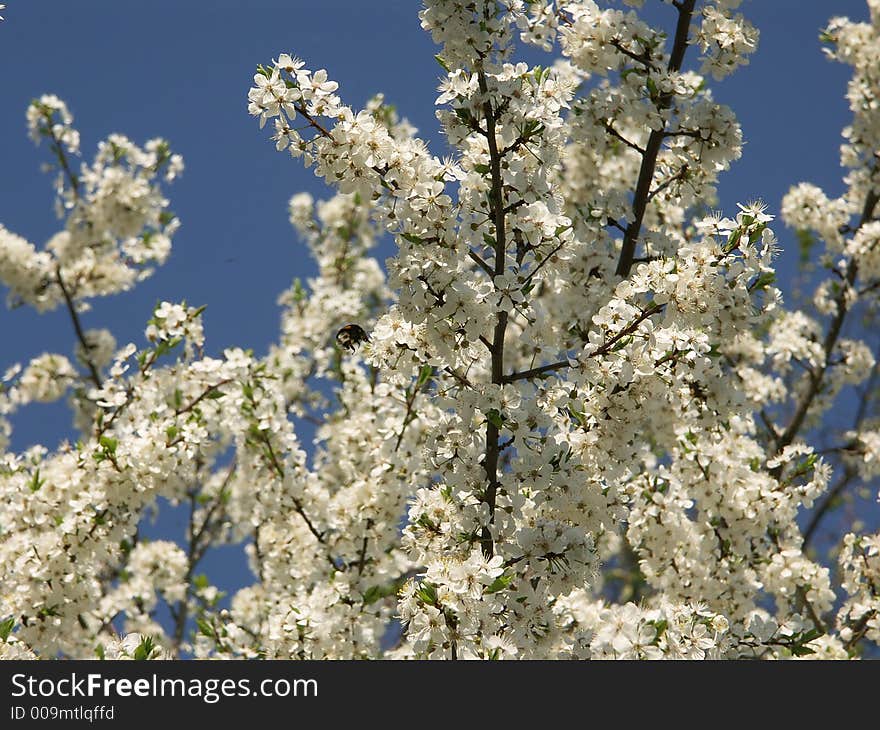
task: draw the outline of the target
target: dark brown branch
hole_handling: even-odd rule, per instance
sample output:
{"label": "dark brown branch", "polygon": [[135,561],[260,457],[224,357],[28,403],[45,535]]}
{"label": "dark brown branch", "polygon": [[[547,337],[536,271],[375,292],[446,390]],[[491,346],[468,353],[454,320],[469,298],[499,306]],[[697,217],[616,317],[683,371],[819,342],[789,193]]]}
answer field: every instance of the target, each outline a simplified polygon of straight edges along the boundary
{"label": "dark brown branch", "polygon": [[[308,112],[304,106],[300,104],[295,104],[295,109],[308,123],[312,127],[322,136],[329,139],[333,139],[332,134],[324,127],[311,115]],[[375,166],[370,167],[381,179],[386,186],[391,190],[395,190],[399,187],[395,180],[388,181],[386,177],[388,170]]]}
{"label": "dark brown branch", "polygon": [[224,385],[233,382],[233,379],[229,378],[219,381],[219,382],[208,387],[198,396],[186,406],[182,407],[175,411],[175,415],[181,415],[190,411],[200,402],[211,395]]}
{"label": "dark brown branch", "polygon": [[65,175],[69,181],[71,186],[71,190],[75,199],[80,198],[79,179],[75,174],[70,166],[60,140],[55,134],[54,130],[54,126],[51,122],[51,113],[46,119],[47,124],[46,127],[48,136],[51,141],[51,147],[59,162]]}
{"label": "dark brown branch", "polygon": [[818,614],[812,604],[807,597],[807,591],[804,587],[799,585],[796,590],[796,594],[803,606],[807,611],[813,623],[815,628],[821,632],[822,635],[827,634],[828,629],[824,622]]}
{"label": "dark brown branch", "polygon": [[[776,453],[780,452],[794,440],[802,427],[809,409],[820,390],[826,372],[830,364],[831,355],[840,335],[847,314],[849,310],[847,303],[847,292],[855,283],[858,273],[858,262],[852,259],[848,268],[845,280],[836,299],[836,310],[823,342],[823,363],[810,371],[808,388],[798,404],[790,422],[775,444]],[[880,197],[875,191],[871,190],[866,197],[857,230],[871,220]]]}
{"label": "dark brown branch", "polygon": [[874,610],[868,610],[862,617],[852,628],[852,636],[844,645],[845,649],[852,654],[856,646],[864,637],[867,632],[869,623],[875,616],[877,612]]}
{"label": "dark brown branch", "polygon": [[184,579],[186,587],[186,593],[183,600],[177,603],[177,608],[169,607],[174,621],[174,630],[172,647],[174,655],[178,657],[184,634],[189,614],[189,600],[192,587],[191,583],[194,572],[210,545],[210,539],[204,540],[206,535],[217,524],[214,520],[215,513],[224,505],[224,493],[238,465],[234,459],[228,469],[219,490],[207,511],[200,526],[196,530],[195,519],[197,494],[195,490],[190,492],[190,511],[188,525],[188,535],[189,541],[187,557],[187,569]]}
{"label": "dark brown branch", "polygon": [[[324,532],[319,531],[309,517],[303,506],[301,501],[294,495],[290,495],[291,501],[293,502],[295,510],[303,520],[309,531],[326,550],[326,559],[334,569],[341,569],[333,558]],[[270,465],[275,472],[279,479],[283,481],[286,472],[280,463],[272,445],[271,440],[265,431],[259,431],[259,440],[265,447],[265,454],[268,456]],[[255,544],[258,542],[255,538]]]}
{"label": "dark brown branch", "polygon": [[614,128],[610,121],[604,121],[603,125],[606,131],[613,137],[632,149],[638,152],[642,155],[646,155],[646,150],[638,146],[637,144],[626,138]]}
{"label": "dark brown branch", "polygon": [[764,409],[759,410],[759,416],[764,426],[771,438],[775,439],[778,438],[778,433],[775,426],[772,422]]}
{"label": "dark brown branch", "polygon": [[648,198],[649,203],[658,194],[670,186],[674,182],[679,180],[683,181],[686,179],[688,171],[688,166],[685,164],[673,175],[668,178],[649,193]]}
{"label": "dark brown branch", "polygon": [[444,372],[446,372],[454,377],[460,384],[473,389],[473,385],[466,376],[460,373],[456,370],[449,366],[444,368]]}
{"label": "dark brown branch", "polygon": [[479,255],[472,251],[469,251],[469,256],[485,273],[491,277],[495,276],[493,272],[489,266]]}
{"label": "dark brown branch", "polygon": [[[89,354],[91,349],[86,339],[79,317],[72,294],[65,284],[61,272],[60,262],[56,270],[56,279],[65,301],[77,337],[83,349],[83,356],[92,381],[98,388],[102,388],[102,380],[98,370]],[[47,121],[47,133],[51,142],[52,150],[56,156],[62,169],[70,184],[74,199],[78,200],[80,195],[79,186],[79,180],[70,166],[60,141],[55,134],[50,117]]]}
{"label": "dark brown branch", "polygon": [[[632,267],[637,241],[640,234],[659,153],[665,132],[661,130],[652,130],[645,149],[635,190],[633,206],[633,219],[627,226],[615,275],[626,278]],[[671,55],[667,68],[669,72],[676,72],[680,70],[688,43],[688,32],[696,0],[684,0],[681,4],[676,6],[679,14]],[[668,93],[660,96],[657,104],[658,110],[663,111],[671,106],[674,94]]]}
{"label": "dark brown branch", "polygon": [[366,560],[366,555],[369,539],[369,531],[373,525],[373,520],[368,518],[366,522],[365,534],[364,534],[357,564],[357,572],[358,576],[362,575]]}
{"label": "dark brown branch", "polygon": [[565,243],[564,239],[549,253],[542,259],[534,270],[532,270],[524,281],[522,287],[526,286],[531,282],[534,277],[547,262],[562,248]]}
{"label": "dark brown branch", "polygon": [[[816,508],[804,533],[802,550],[806,552],[808,547],[825,517],[834,506],[838,498],[858,475],[856,470],[853,466],[848,464],[844,469],[844,473],[836,485],[827,493],[822,501]],[[858,432],[866,415],[872,392],[880,371],[880,361],[875,361],[854,419],[852,431]]]}
{"label": "dark brown branch", "polygon": [[83,350],[83,356],[92,381],[98,388],[102,388],[102,380],[98,371],[89,353],[90,347],[84,333],[74,300],[66,286],[62,276],[60,266],[56,269],[56,280],[62,293],[78,340]]}
{"label": "dark brown branch", "polygon": [[184,580],[185,586],[185,593],[176,610],[171,609],[174,622],[174,630],[172,648],[174,656],[179,659],[180,649],[183,639],[189,612],[189,605],[190,583],[196,564],[195,554],[196,550],[195,522],[196,502],[196,494],[193,490],[189,495],[190,503],[190,508],[188,520],[188,532],[189,542],[187,554],[187,570]]}
{"label": "dark brown branch", "polygon": [[[827,634],[827,627],[808,598],[807,593],[807,589],[800,585],[796,585],[795,597],[800,605],[798,608],[805,608],[816,629],[823,634]],[[769,536],[771,541],[777,549],[781,549],[781,545],[776,531],[770,531]]]}
{"label": "dark brown branch", "polygon": [[815,536],[822,521],[826,515],[833,506],[840,495],[852,481],[856,477],[855,469],[847,468],[838,482],[825,496],[812,515],[809,523],[804,532],[802,551],[806,552],[812,540]]}
{"label": "dark brown branch", "polygon": [[416,398],[421,389],[414,382],[411,392],[407,394],[406,409],[402,423],[400,432],[398,433],[393,451],[396,453],[400,447],[407,427],[414,418],[413,409]]}
{"label": "dark brown branch", "polygon": [[[605,355],[623,338],[635,332],[644,320],[663,309],[663,305],[653,305],[641,313],[635,320],[609,340],[588,355],[588,357],[595,357]],[[566,359],[561,361],[519,372],[509,374],[503,378],[503,383],[509,383],[524,379],[534,378],[547,373],[571,367],[570,361]]]}
{"label": "dark brown branch", "polygon": [[617,221],[609,217],[606,221],[606,226],[616,228],[622,232],[626,233],[626,228]]}
{"label": "dark brown branch", "polygon": [[[502,157],[497,145],[495,112],[488,97],[488,87],[485,74],[481,69],[478,73],[478,82],[481,93],[487,98],[482,107],[486,125],[486,137],[489,150],[491,183],[490,198],[495,230],[494,263],[493,278],[504,273],[506,264],[506,218],[501,163]],[[487,420],[486,428],[484,470],[486,474],[487,484],[483,500],[489,509],[489,523],[493,524],[497,491],[499,486],[498,467],[500,451],[498,426]],[[504,343],[509,313],[501,309],[497,314],[490,351],[491,359],[491,382],[498,385],[503,384]],[[494,543],[489,525],[483,527],[481,534],[481,543],[484,554],[488,557],[494,556]]]}
{"label": "dark brown branch", "polygon": [[625,47],[619,39],[614,39],[610,41],[610,46],[611,45],[624,55],[642,65],[647,69],[651,71],[658,71],[657,67],[652,63],[649,52],[647,49],[641,54],[637,54]]}

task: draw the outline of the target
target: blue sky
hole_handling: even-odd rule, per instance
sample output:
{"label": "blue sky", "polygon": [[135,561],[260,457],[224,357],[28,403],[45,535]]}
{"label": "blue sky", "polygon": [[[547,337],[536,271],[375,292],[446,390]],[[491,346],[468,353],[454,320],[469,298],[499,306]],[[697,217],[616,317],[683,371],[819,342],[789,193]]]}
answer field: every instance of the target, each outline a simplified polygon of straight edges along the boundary
{"label": "blue sky", "polygon": [[[275,300],[294,278],[315,272],[287,220],[286,203],[292,193],[307,189],[319,198],[327,191],[308,169],[277,151],[246,110],[246,96],[256,65],[287,51],[304,58],[311,68],[326,68],[345,101],[357,107],[379,90],[417,127],[439,155],[444,152],[433,105],[440,70],[432,56],[437,50],[419,26],[417,0],[286,0],[242,0],[122,2],[118,0],[7,0],[0,29],[0,223],[40,246],[60,227],[52,212],[51,177],[39,171],[48,154],[27,140],[24,112],[31,98],[51,92],[67,100],[81,134],[84,157],[90,160],[98,141],[117,131],[140,143],[153,136],[165,136],[186,161],[185,174],[167,190],[181,224],[169,262],[135,291],[95,302],[84,325],[110,328],[120,342],[142,342],[142,330],[157,299],[204,304],[208,351],[214,354],[231,345],[251,347],[260,355],[278,335],[279,311]],[[825,60],[817,35],[831,14],[866,19],[864,0],[837,0],[833,3],[798,0],[745,0],[741,9],[761,30],[761,46],[749,65],[715,88],[715,98],[736,110],[747,140],[742,159],[721,179],[719,208],[732,215],[736,203],[761,197],[775,214],[789,185],[806,179],[817,183],[833,196],[842,191],[838,154],[841,128],[850,120],[844,94],[849,68]],[[65,310],[38,316],[24,307],[11,311],[0,307],[0,369],[46,351],[72,352],[74,338]],[[19,449],[38,441],[51,445],[70,430],[64,408],[35,406],[18,418],[12,446]],[[241,559],[228,550],[206,560],[207,573],[225,587],[249,583]],[[798,254],[794,237],[779,223],[776,228],[782,242],[781,278],[784,292]],[[657,0],[647,0],[648,16],[673,28],[675,10]],[[172,515],[155,529],[164,534],[184,521]]]}

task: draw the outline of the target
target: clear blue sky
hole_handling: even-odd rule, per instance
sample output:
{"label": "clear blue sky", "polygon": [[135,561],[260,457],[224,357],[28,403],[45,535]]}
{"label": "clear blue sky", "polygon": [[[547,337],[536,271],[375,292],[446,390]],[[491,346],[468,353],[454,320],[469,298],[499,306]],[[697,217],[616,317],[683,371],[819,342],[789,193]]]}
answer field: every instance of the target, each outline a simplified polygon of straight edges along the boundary
{"label": "clear blue sky", "polygon": [[[419,26],[417,0],[275,0],[184,0],[137,3],[120,0],[7,0],[0,31],[0,223],[40,246],[60,227],[52,212],[51,177],[38,169],[49,156],[26,137],[25,110],[31,98],[50,92],[66,99],[81,133],[84,158],[90,159],[99,140],[118,131],[138,142],[163,135],[186,160],[185,174],[169,188],[171,206],[182,222],[170,261],[135,291],[95,302],[93,311],[83,317],[86,327],[109,327],[120,342],[142,342],[142,330],[156,300],[163,299],[208,305],[205,317],[208,350],[214,354],[231,345],[250,347],[261,355],[278,335],[277,295],[296,277],[315,272],[287,220],[286,203],[292,193],[307,189],[320,198],[327,190],[301,163],[277,152],[245,108],[255,66],[287,51],[303,57],[311,68],[326,68],[345,101],[357,107],[379,90],[421,131],[438,154],[443,152],[433,106],[439,70],[432,56],[437,50]],[[747,140],[742,159],[721,179],[721,209],[734,213],[736,202],[762,197],[776,214],[787,186],[804,179],[818,183],[834,196],[842,190],[838,160],[841,127],[850,120],[844,94],[849,68],[825,60],[817,36],[831,14],[867,19],[864,0],[745,0],[741,10],[761,29],[761,44],[749,65],[715,88],[715,98],[735,108]],[[46,351],[72,352],[74,338],[65,310],[38,316],[26,308],[10,311],[0,307],[0,369]],[[18,449],[39,441],[51,445],[70,430],[65,409],[35,405],[17,420],[12,445]],[[232,588],[247,583],[243,559],[226,550],[206,560],[206,571],[221,587]],[[776,229],[783,243],[782,289],[798,256],[793,236],[779,224]],[[649,16],[673,27],[674,9],[655,0],[646,0]],[[173,515],[155,528],[162,535],[184,523]]]}

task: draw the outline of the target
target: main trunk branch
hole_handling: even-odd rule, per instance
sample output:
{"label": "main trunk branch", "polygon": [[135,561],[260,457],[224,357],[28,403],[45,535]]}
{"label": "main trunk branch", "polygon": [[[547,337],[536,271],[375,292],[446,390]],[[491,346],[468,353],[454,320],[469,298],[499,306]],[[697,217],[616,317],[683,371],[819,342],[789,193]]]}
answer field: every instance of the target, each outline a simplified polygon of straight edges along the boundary
{"label": "main trunk branch", "polygon": [[[483,104],[483,113],[486,123],[486,136],[489,150],[491,183],[490,198],[491,213],[495,229],[494,261],[493,276],[498,276],[504,273],[506,265],[506,214],[501,167],[502,154],[499,150],[496,135],[496,115],[488,97]],[[487,421],[486,430],[484,468],[486,473],[487,485],[483,500],[488,505],[490,526],[494,521],[497,492],[499,486],[498,473],[500,449],[499,442],[499,428],[494,424]],[[497,385],[503,384],[504,344],[508,318],[508,312],[499,309],[496,316],[491,349],[491,382]],[[488,524],[481,532],[481,543],[484,554],[491,558],[494,554],[494,541]],[[488,86],[484,72],[480,70],[478,74],[479,89],[485,97],[488,93]]]}

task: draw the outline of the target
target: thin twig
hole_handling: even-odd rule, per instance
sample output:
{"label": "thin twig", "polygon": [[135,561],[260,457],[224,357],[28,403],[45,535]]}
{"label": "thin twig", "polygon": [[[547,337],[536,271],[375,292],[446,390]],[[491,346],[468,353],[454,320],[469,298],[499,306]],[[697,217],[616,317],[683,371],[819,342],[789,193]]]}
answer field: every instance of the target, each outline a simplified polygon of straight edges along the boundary
{"label": "thin twig", "polygon": [[[645,310],[632,322],[610,339],[588,355],[589,358],[600,356],[606,354],[623,338],[635,332],[644,320],[663,309],[663,305],[653,305]],[[570,359],[560,361],[523,371],[512,373],[504,376],[503,383],[509,383],[539,376],[543,374],[571,367]]]}
{"label": "thin twig", "polygon": [[72,296],[66,286],[61,273],[60,264],[56,270],[56,280],[63,295],[77,338],[81,345],[83,350],[83,357],[90,374],[90,377],[99,390],[102,386],[102,381],[99,372],[92,359],[89,353],[91,348],[87,340],[74,302]]}

